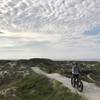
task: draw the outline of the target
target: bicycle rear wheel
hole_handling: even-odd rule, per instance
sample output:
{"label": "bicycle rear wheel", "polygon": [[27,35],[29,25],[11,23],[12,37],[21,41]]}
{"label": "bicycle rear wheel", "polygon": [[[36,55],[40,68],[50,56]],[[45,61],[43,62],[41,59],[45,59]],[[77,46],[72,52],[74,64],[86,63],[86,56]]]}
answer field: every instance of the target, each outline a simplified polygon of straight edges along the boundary
{"label": "bicycle rear wheel", "polygon": [[75,87],[74,78],[72,76],[71,81],[72,88],[73,87]]}

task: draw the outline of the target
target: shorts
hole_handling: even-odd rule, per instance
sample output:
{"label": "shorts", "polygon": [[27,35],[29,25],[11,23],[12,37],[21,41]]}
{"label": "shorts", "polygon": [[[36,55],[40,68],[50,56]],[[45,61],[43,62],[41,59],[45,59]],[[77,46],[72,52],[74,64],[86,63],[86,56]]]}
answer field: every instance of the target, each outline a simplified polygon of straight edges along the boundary
{"label": "shorts", "polygon": [[79,78],[79,74],[72,74],[72,76],[73,78],[78,79]]}

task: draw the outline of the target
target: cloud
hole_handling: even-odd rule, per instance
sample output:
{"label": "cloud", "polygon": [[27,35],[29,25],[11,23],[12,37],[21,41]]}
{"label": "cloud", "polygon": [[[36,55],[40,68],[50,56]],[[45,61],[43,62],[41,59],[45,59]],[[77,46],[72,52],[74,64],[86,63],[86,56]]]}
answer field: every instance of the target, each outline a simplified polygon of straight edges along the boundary
{"label": "cloud", "polygon": [[84,34],[89,35],[99,35],[100,31],[100,26],[95,26],[97,27],[94,27],[89,30],[85,32],[84,33]]}
{"label": "cloud", "polygon": [[53,34],[39,33],[20,33],[16,32],[18,33],[6,32],[5,33],[0,35],[0,40],[1,38],[0,45],[1,43],[0,48],[9,48],[7,47],[12,48],[21,47],[19,48],[23,47],[27,47],[30,48],[30,46],[35,47],[33,48],[46,45],[52,45],[58,41],[60,40],[61,36],[60,34]]}
{"label": "cloud", "polygon": [[95,0],[76,0],[78,1],[72,0],[59,0],[55,1],[51,0],[21,0],[23,1],[16,0],[18,1],[10,0],[12,1],[7,0],[6,2],[2,1],[0,11],[1,9],[1,18],[3,19],[1,22],[2,25],[1,25],[4,30],[15,31],[29,31],[33,32],[38,30],[38,31],[42,29],[42,26],[46,25],[51,24],[55,25],[56,29],[57,30],[56,24],[57,25],[65,27],[63,26],[67,25],[66,26],[65,30],[63,27],[62,29],[63,32],[66,32],[69,27],[75,28],[74,27],[75,26],[79,28],[79,26],[80,24],[85,25],[81,27],[85,28],[83,27],[85,26],[89,26],[92,22],[94,24],[95,22],[98,23],[98,18],[96,21],[95,17],[100,17],[99,12],[100,10],[98,5],[99,1],[100,0],[93,1]]}
{"label": "cloud", "polygon": [[[19,47],[26,48],[30,48],[30,50],[36,49],[35,53],[38,55],[36,52],[40,48],[42,51],[42,45],[48,51],[46,55],[45,54],[45,52],[43,53],[45,56],[51,55],[53,51],[57,50],[60,52],[59,50],[63,49],[62,52],[64,52],[63,57],[65,53],[66,54],[65,50],[70,50],[67,52],[74,52],[72,49],[77,50],[78,47],[80,51],[80,55],[78,51],[76,55],[82,56],[81,52],[84,48],[88,48],[83,51],[84,52],[86,56],[88,51],[88,54],[91,47],[91,52],[96,55],[98,55],[94,52],[97,52],[100,47],[99,48],[100,42],[100,33],[99,29],[100,25],[100,1],[98,0],[47,0],[5,0],[7,1],[1,0],[0,3],[0,20],[0,27],[1,33],[3,32],[4,34],[0,34],[0,48],[6,47],[15,48],[17,49]],[[48,49],[48,48],[51,48],[49,52]],[[55,53],[56,54],[55,56],[60,55]],[[40,55],[42,55],[41,52]]]}

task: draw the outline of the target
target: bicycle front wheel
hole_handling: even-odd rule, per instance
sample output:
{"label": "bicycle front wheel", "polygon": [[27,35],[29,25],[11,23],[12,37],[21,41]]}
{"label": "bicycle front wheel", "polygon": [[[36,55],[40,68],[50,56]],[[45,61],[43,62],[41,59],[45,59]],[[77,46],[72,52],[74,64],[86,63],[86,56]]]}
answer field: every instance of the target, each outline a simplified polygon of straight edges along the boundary
{"label": "bicycle front wheel", "polygon": [[79,80],[78,85],[77,87],[78,91],[83,92],[83,84],[81,80],[80,82]]}

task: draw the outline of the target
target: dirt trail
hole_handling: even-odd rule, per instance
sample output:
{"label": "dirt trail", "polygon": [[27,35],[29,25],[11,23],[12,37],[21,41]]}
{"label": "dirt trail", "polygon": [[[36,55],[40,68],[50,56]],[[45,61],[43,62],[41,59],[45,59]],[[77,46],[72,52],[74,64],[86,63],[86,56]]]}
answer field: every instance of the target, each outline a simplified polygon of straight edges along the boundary
{"label": "dirt trail", "polygon": [[[62,83],[62,84],[70,89],[72,90],[70,91],[79,92],[77,90],[72,87],[70,82],[70,78],[65,77],[57,73],[50,74],[46,73],[38,68],[39,67],[32,67],[32,70],[36,72],[37,73],[47,76],[49,78],[54,79]],[[84,86],[84,90],[82,94],[81,92],[80,94],[85,95],[88,99],[89,100],[100,100],[100,88],[96,87],[93,83],[83,82]]]}
{"label": "dirt trail", "polygon": [[95,82],[95,80],[94,80],[89,76],[91,75],[87,75],[88,78],[93,82]]}

